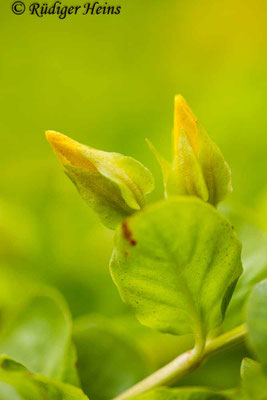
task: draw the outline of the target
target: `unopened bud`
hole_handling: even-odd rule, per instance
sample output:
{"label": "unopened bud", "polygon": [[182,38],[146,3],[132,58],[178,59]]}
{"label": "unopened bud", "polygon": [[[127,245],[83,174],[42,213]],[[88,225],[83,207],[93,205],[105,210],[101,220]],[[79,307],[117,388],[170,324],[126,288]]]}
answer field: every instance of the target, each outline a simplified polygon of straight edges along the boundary
{"label": "unopened bud", "polygon": [[46,131],[47,139],[64,167],[67,174],[76,186],[83,199],[98,213],[103,223],[109,228],[113,229],[125,218],[134,212],[140,210],[145,204],[145,196],[153,190],[154,186],[153,178],[149,170],[133,158],[124,156],[120,154],[101,151],[81,144],[62,134],[52,131]]}
{"label": "unopened bud", "polygon": [[174,149],[174,154],[172,164],[166,161],[153,149],[162,168],[164,177],[165,195],[191,195],[200,197],[201,199],[210,203],[216,205],[228,195],[232,191],[231,178],[231,172],[220,150],[200,125],[197,119],[182,96],[178,94],[175,98],[174,127],[173,133]]}

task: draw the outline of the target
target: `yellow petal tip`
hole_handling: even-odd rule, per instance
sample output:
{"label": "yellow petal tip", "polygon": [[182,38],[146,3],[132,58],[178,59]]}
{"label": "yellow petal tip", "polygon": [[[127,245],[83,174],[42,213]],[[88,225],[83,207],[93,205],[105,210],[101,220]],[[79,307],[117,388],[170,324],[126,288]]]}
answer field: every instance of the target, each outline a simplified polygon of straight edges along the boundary
{"label": "yellow petal tip", "polygon": [[175,104],[179,103],[183,104],[183,103],[187,104],[184,98],[181,94],[179,94],[175,96]]}
{"label": "yellow petal tip", "polygon": [[174,149],[177,150],[180,131],[182,129],[184,129],[190,143],[197,157],[198,154],[199,142],[198,134],[197,120],[189,106],[184,98],[181,94],[175,95],[174,127]]}
{"label": "yellow petal tip", "polygon": [[67,136],[55,131],[49,130],[45,132],[47,140],[53,149],[63,166],[67,165],[71,165],[77,167],[88,169],[94,168],[92,164],[89,159],[79,151],[85,146],[79,143],[72,139]]}

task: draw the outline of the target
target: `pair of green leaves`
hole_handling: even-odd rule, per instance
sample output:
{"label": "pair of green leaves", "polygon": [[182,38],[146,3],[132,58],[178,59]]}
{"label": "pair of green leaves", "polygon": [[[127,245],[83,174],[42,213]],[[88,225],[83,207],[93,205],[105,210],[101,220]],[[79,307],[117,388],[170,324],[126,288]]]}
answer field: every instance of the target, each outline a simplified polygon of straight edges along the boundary
{"label": "pair of green leaves", "polygon": [[111,274],[118,288],[122,298],[133,310],[139,321],[145,325],[163,332],[178,334],[193,333],[204,338],[222,323],[225,312],[242,269],[240,256],[241,246],[232,227],[226,219],[211,206],[195,198],[183,197],[166,200],[150,207],[141,213],[136,214],[124,221],[117,231],[115,241],[115,247],[110,265]]}

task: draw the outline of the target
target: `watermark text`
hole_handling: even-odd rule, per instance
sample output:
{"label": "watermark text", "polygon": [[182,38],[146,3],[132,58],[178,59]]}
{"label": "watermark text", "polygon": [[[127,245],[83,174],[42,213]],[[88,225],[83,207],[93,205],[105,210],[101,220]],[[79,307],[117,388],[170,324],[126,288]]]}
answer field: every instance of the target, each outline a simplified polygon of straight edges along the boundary
{"label": "watermark text", "polygon": [[65,19],[71,15],[120,15],[122,10],[122,5],[115,5],[107,2],[101,3],[98,1],[84,3],[80,5],[68,5],[64,4],[60,1],[55,1],[53,4],[45,3],[34,2],[26,6],[24,2],[20,1],[15,1],[12,5],[11,9],[15,15],[21,15],[26,13],[40,18],[51,15],[56,15],[60,19]]}

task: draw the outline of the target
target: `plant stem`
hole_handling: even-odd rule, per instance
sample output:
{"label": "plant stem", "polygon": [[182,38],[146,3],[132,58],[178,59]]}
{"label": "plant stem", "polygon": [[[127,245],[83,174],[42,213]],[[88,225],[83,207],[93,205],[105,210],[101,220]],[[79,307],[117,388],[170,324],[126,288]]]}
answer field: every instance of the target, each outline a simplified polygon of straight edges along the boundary
{"label": "plant stem", "polygon": [[216,353],[230,347],[243,342],[245,338],[247,331],[246,325],[244,324],[237,327],[230,331],[226,332],[223,334],[217,337],[212,340],[210,340],[206,343],[205,350],[203,356],[203,360]]}
{"label": "plant stem", "polygon": [[196,367],[198,363],[199,357],[199,353],[196,347],[194,349],[183,354],[182,354],[174,360],[157,371],[117,397],[113,400],[121,400],[128,399],[158,386],[172,383],[172,382],[182,378],[189,373],[193,371]]}
{"label": "plant stem", "polygon": [[152,374],[126,391],[122,394],[116,397],[114,400],[122,400],[129,399],[156,387],[163,385],[170,384],[179,380],[196,369],[210,356],[224,349],[243,342],[246,334],[246,325],[242,325],[238,327],[206,342],[205,346],[201,346],[201,341],[197,343],[194,349],[182,354],[168,364]]}

